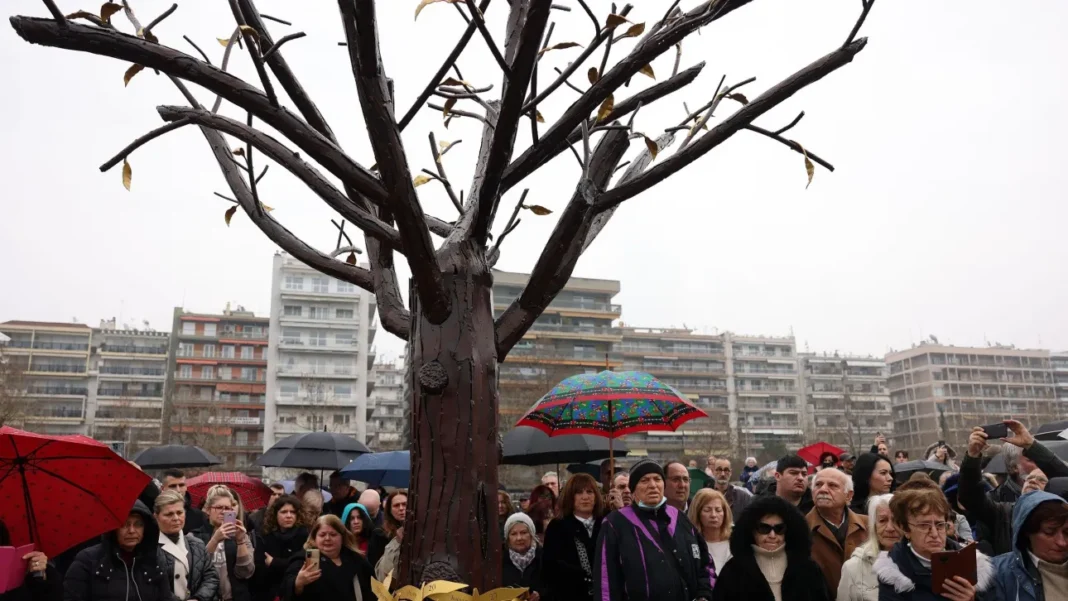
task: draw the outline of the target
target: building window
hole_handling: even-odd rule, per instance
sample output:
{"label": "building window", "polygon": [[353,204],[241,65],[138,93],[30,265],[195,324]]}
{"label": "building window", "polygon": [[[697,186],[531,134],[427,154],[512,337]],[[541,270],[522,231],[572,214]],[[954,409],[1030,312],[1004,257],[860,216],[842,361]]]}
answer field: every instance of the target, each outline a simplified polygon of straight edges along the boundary
{"label": "building window", "polygon": [[353,319],[354,315],[354,311],[351,309],[343,309],[339,308],[335,310],[335,319]]}
{"label": "building window", "polygon": [[287,396],[296,395],[299,389],[299,384],[292,382],[284,382],[280,384],[280,393]]}
{"label": "building window", "polygon": [[231,393],[227,392],[223,392],[219,394],[219,400],[223,402],[229,402],[231,399]]}
{"label": "building window", "polygon": [[215,357],[216,352],[216,348],[214,344],[205,344],[202,348],[202,353],[203,357],[210,358]]}
{"label": "building window", "polygon": [[235,346],[231,345],[224,345],[222,348],[222,352],[221,356],[224,358],[235,358]]}
{"label": "building window", "polygon": [[192,366],[187,364],[179,366],[179,377],[187,379],[192,377]]}
{"label": "building window", "polygon": [[329,311],[327,307],[309,307],[309,316],[313,319],[318,319],[322,320],[329,319]]}
{"label": "building window", "polygon": [[349,424],[349,420],[350,416],[346,414],[333,414],[333,423],[336,425],[345,425]]}
{"label": "building window", "polygon": [[217,324],[213,323],[204,323],[204,336],[217,336]]}
{"label": "building window", "polygon": [[340,293],[354,293],[356,290],[354,285],[348,282],[336,280],[337,284],[337,291]]}
{"label": "building window", "polygon": [[327,333],[324,331],[314,331],[310,333],[309,342],[310,346],[327,346]]}
{"label": "building window", "polygon": [[290,290],[303,290],[303,276],[286,275],[284,285],[285,289]]}
{"label": "building window", "polygon": [[254,359],[255,352],[255,348],[250,346],[245,346],[241,348],[241,358],[248,360]]}
{"label": "building window", "polygon": [[214,366],[203,366],[201,372],[201,379],[214,379]]}
{"label": "building window", "polygon": [[247,394],[241,394],[239,397],[239,401],[240,403],[244,403],[246,404],[251,402],[251,395]]}
{"label": "building window", "polygon": [[255,380],[257,376],[257,369],[250,367],[242,367],[241,370],[241,378],[244,380]]}
{"label": "building window", "polygon": [[329,292],[329,279],[325,278],[317,277],[312,279],[312,286],[313,292],[321,293],[325,293]]}
{"label": "building window", "polygon": [[239,446],[245,446],[248,442],[248,431],[239,431],[235,433],[235,444]]}
{"label": "building window", "polygon": [[302,314],[302,307],[298,305],[284,305],[284,315],[288,317],[300,317]]}
{"label": "building window", "polygon": [[296,330],[288,329],[282,329],[282,342],[289,344],[300,344],[301,338],[300,331]]}
{"label": "building window", "polygon": [[189,357],[193,356],[194,352],[194,345],[187,343],[179,343],[177,354],[181,357]]}
{"label": "building window", "polygon": [[210,401],[212,396],[212,388],[208,387],[199,387],[198,389],[199,399],[203,401]]}
{"label": "building window", "polygon": [[182,335],[194,335],[196,332],[196,322],[182,322]]}
{"label": "building window", "polygon": [[352,394],[352,389],[351,385],[335,384],[333,390],[335,395],[339,397],[348,397]]}
{"label": "building window", "polygon": [[219,379],[224,380],[232,380],[232,368],[228,367],[221,367],[219,370]]}
{"label": "building window", "polygon": [[354,345],[354,341],[352,333],[335,333],[335,341],[337,345],[342,346],[350,346]]}

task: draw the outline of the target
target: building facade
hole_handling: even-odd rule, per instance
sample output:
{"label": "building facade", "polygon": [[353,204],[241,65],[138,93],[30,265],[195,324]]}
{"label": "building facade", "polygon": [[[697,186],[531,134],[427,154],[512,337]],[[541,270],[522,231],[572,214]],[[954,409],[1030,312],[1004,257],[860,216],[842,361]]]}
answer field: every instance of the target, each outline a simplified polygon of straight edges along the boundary
{"label": "building facade", "polygon": [[404,366],[393,363],[379,363],[373,366],[372,373],[374,387],[368,402],[367,445],[374,451],[408,450],[409,446],[404,434],[409,415],[407,405],[403,396],[405,371]]}
{"label": "building facade", "polygon": [[910,349],[888,354],[886,360],[889,367],[888,385],[893,415],[895,447],[909,450],[916,458],[931,444],[943,439],[959,453],[963,453],[968,435],[972,427],[1010,418],[1017,419],[1032,427],[1061,418],[1057,400],[1057,389],[1049,351],[1020,349],[999,346],[982,348],[958,347],[925,342]]}
{"label": "building facade", "polygon": [[175,308],[171,335],[165,389],[164,434],[171,443],[194,444],[216,453],[226,464],[218,469],[242,471],[256,476],[263,471],[253,463],[263,449],[263,439],[269,319],[255,315],[239,306],[235,310],[228,307],[222,313],[214,314],[188,312],[181,308]]}
{"label": "building facade", "polygon": [[894,442],[889,392],[887,388],[887,368],[884,359],[867,356],[847,356],[803,353],[799,357],[801,387],[807,419],[806,438],[809,442],[824,441],[855,453],[866,452],[878,434],[884,435],[893,447]]}
{"label": "building facade", "polygon": [[373,294],[348,283],[325,276],[284,253],[275,253],[273,264],[269,353],[270,368],[266,383],[267,399],[263,451],[288,435],[324,430],[348,434],[366,443],[367,431],[368,396],[375,385],[369,374],[374,361],[372,346],[376,330],[374,322],[376,305]]}
{"label": "building facade", "polygon": [[170,337],[168,333],[148,330],[116,329],[115,320],[109,320],[93,333],[93,355],[90,362],[91,376],[96,378],[95,390],[91,386],[90,401],[93,417],[93,437],[118,449],[124,447],[126,456],[131,457],[140,450],[160,443],[162,439],[161,427]]}

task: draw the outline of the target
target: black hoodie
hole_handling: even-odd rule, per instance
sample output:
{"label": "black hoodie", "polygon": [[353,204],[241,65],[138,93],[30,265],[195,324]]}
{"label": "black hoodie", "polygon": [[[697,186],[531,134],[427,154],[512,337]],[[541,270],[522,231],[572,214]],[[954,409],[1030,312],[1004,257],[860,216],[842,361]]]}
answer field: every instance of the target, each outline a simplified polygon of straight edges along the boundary
{"label": "black hoodie", "polygon": [[79,552],[66,574],[64,581],[64,601],[174,601],[164,552],[158,545],[159,531],[153,515],[141,501],[136,501],[129,515],[140,515],[144,525],[144,535],[132,553],[123,553],[116,538],[117,530],[103,534],[101,543]]}

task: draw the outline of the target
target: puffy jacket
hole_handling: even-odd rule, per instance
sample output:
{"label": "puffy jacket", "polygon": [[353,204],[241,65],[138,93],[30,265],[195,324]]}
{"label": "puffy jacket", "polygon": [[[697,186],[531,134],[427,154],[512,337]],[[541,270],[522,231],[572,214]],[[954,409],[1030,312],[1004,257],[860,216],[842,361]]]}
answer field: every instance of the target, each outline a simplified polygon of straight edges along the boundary
{"label": "puffy jacket", "polygon": [[1037,569],[1030,559],[1027,542],[1019,536],[1029,516],[1039,504],[1049,501],[1063,503],[1063,498],[1046,492],[1034,491],[1023,496],[1014,504],[1012,525],[1013,537],[1012,542],[1013,550],[994,559],[993,563],[996,595],[998,600],[1015,601],[1045,601],[1041,578]]}
{"label": "puffy jacket", "polygon": [[864,545],[855,549],[850,558],[843,564],[835,601],[878,601],[879,593],[879,586],[877,577],[874,571],[874,564],[879,554],[873,554],[868,546]]}
{"label": "puffy jacket", "polygon": [[[186,565],[185,586],[188,593],[186,598],[198,601],[213,601],[218,591],[219,583],[218,574],[203,542],[191,534],[185,534],[181,540],[184,542],[186,551],[183,563]],[[173,581],[181,577],[176,571],[176,563],[180,559],[174,554],[180,548],[176,545],[163,542],[167,535],[160,535],[160,544],[167,562],[167,571],[174,591]]]}
{"label": "puffy jacket", "polygon": [[63,601],[174,601],[165,554],[158,546],[159,531],[153,515],[143,503],[137,501],[129,513],[140,515],[144,523],[144,533],[142,541],[136,546],[128,562],[124,560],[113,531],[104,535],[100,544],[80,551],[65,575]]}
{"label": "puffy jacket", "polygon": [[594,597],[619,601],[689,601],[699,598],[710,599],[716,578],[705,541],[686,516],[675,508],[665,504],[656,509],[645,509],[633,504],[606,516],[602,522],[593,565],[595,591]]}
{"label": "puffy jacket", "polygon": [[[874,565],[875,572],[879,581],[879,601],[940,601],[946,598],[933,592],[930,568],[923,566],[905,541],[897,543],[888,553],[880,554]],[[992,561],[988,556],[977,551],[977,572],[976,597],[977,601],[992,599],[1002,600],[996,597],[992,597],[990,592],[994,587],[994,571]],[[946,545],[946,550],[958,550],[960,546],[948,539]]]}
{"label": "puffy jacket", "polygon": [[375,577],[380,581],[384,581],[387,575],[391,572],[397,573],[397,568],[399,567],[400,551],[400,539],[394,537],[385,547],[382,555],[376,563],[374,567]]}

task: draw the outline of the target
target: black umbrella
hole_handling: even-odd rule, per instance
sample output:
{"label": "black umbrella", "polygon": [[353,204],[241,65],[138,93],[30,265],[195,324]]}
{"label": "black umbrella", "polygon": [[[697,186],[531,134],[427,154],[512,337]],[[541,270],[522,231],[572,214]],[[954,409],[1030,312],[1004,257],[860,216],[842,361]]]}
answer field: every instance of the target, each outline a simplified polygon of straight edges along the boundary
{"label": "black umbrella", "polygon": [[[1064,440],[1048,441],[1039,443],[1054,453],[1059,458],[1063,460],[1068,459],[1068,441]],[[995,474],[1004,474],[1008,473],[1007,467],[1005,462],[1004,451],[1000,452],[991,459],[984,471]]]}
{"label": "black umbrella", "polygon": [[1037,440],[1048,441],[1054,441],[1065,440],[1058,435],[1068,428],[1068,420],[1063,420],[1040,425],[1033,434]]}
{"label": "black umbrella", "polygon": [[902,482],[910,478],[913,473],[922,471],[927,473],[933,479],[937,482],[940,475],[945,472],[952,469],[946,465],[938,462],[920,460],[915,460],[898,464],[893,466],[894,475],[898,482]]}
{"label": "black umbrella", "polygon": [[[607,438],[589,435],[560,435],[551,437],[537,428],[525,426],[519,426],[506,433],[503,439],[503,464],[531,466],[571,463],[584,463],[610,457],[609,442]],[[629,450],[621,440],[614,444],[616,453],[626,454]]]}
{"label": "black umbrella", "polygon": [[132,461],[143,469],[192,468],[213,466],[224,463],[219,457],[197,446],[172,444],[148,448],[137,454]]}
{"label": "black umbrella", "polygon": [[256,462],[259,466],[328,470],[338,470],[346,466],[359,455],[372,452],[367,446],[352,437],[342,434],[326,432],[313,432],[311,433],[292,435],[283,439],[262,454]]}
{"label": "black umbrella", "polygon": [[[596,480],[600,481],[601,468],[605,461],[609,459],[603,459],[585,463],[578,463],[567,465],[567,471],[573,475],[583,473],[591,475]],[[628,470],[617,462],[614,467],[616,474],[625,472]]]}

